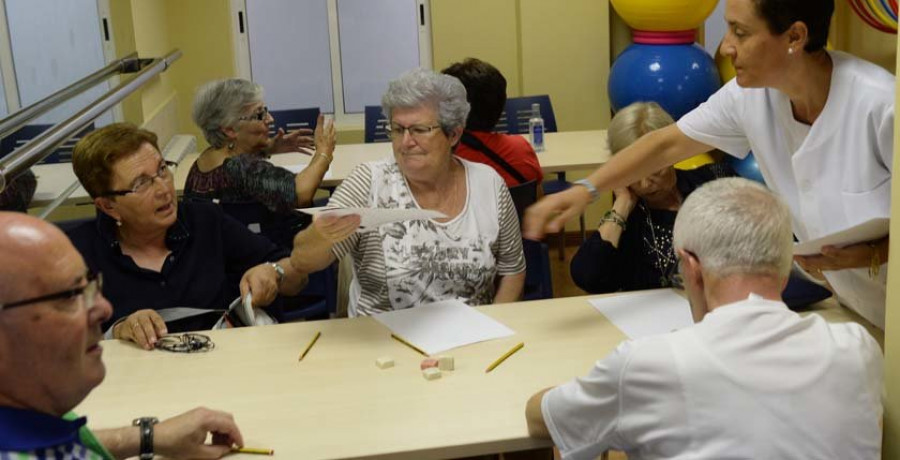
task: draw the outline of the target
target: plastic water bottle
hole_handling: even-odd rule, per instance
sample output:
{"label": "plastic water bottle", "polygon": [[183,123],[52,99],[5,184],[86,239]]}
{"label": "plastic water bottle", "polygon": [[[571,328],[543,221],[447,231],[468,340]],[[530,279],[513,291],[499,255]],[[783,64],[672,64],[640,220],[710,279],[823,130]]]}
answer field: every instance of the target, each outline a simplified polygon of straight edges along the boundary
{"label": "plastic water bottle", "polygon": [[540,114],[540,103],[532,103],[532,115],[529,121],[529,134],[531,143],[535,152],[542,152],[545,150],[544,141],[544,121]]}

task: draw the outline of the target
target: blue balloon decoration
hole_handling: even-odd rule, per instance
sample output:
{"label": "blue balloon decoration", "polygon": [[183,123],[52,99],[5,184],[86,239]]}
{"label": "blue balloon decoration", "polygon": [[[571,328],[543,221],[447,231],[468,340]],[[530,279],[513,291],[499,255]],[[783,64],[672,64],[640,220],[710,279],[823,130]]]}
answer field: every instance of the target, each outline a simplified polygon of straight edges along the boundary
{"label": "blue balloon decoration", "polygon": [[765,181],[759,168],[758,164],[751,151],[744,159],[737,158],[731,155],[726,155],[726,160],[732,167],[739,176],[753,180],[765,185]]}
{"label": "blue balloon decoration", "polygon": [[708,99],[720,86],[720,80],[717,68],[713,59],[703,48],[695,44],[654,45],[636,43],[630,46],[618,56],[611,69],[608,87],[608,91],[613,110],[616,111],[632,103],[652,101],[656,102],[676,120]]}

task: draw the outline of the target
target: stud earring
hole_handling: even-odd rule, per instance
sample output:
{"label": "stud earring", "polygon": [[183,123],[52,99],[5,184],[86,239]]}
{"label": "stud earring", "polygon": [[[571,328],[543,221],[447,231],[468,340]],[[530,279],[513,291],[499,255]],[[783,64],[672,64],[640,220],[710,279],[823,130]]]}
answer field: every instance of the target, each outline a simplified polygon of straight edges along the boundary
{"label": "stud earring", "polygon": [[788,54],[793,54],[794,51],[793,48],[789,48],[788,50]]}
{"label": "stud earring", "polygon": [[121,228],[122,224],[121,220],[116,220],[116,226]]}
{"label": "stud earring", "polygon": [[230,150],[234,150],[235,146],[235,143],[233,142],[231,142],[227,144],[227,148]]}

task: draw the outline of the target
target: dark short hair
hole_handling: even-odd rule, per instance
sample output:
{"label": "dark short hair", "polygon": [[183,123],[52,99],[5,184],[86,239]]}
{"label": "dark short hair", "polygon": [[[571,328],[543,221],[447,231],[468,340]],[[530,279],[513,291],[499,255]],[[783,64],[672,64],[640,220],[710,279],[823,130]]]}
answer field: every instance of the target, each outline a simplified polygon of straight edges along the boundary
{"label": "dark short hair", "polygon": [[779,35],[785,32],[795,22],[799,21],[804,23],[808,30],[808,42],[803,49],[808,52],[818,51],[826,47],[830,24],[834,9],[834,0],[754,0],[758,14],[765,20],[771,32]]}
{"label": "dark short hair", "polygon": [[491,131],[496,125],[505,106],[506,100],[506,80],[497,68],[488,63],[475,58],[468,58],[461,62],[457,62],[442,70],[442,73],[456,77],[463,83],[467,92],[467,99],[471,107],[466,124],[466,129],[481,131]]}
{"label": "dark short hair", "polygon": [[90,132],[75,145],[72,155],[73,169],[81,184],[92,198],[96,198],[109,189],[112,176],[112,170],[116,162],[137,152],[144,143],[149,143],[159,152],[157,134],[128,123],[114,123]]}

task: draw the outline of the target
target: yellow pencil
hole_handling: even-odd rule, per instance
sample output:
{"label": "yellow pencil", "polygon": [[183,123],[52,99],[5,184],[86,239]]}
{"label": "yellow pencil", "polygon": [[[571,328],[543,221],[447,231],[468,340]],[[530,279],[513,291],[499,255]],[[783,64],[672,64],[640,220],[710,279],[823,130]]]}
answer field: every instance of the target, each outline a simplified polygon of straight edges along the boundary
{"label": "yellow pencil", "polygon": [[299,357],[298,361],[302,361],[307,354],[311,349],[313,346],[317,341],[321,335],[321,331],[318,331]]}
{"label": "yellow pencil", "polygon": [[400,337],[394,334],[390,334],[392,338],[409,347],[415,351],[423,355],[424,356],[428,357],[429,355],[414,345]]}
{"label": "yellow pencil", "polygon": [[487,373],[491,371],[498,366],[508,358],[519,350],[524,347],[524,342],[518,344],[504,354],[496,360],[487,368],[485,372]]}
{"label": "yellow pencil", "polygon": [[273,456],[275,451],[272,449],[250,448],[248,447],[244,447],[238,448],[239,447],[234,447],[230,450],[235,453],[240,453],[255,454]]}

